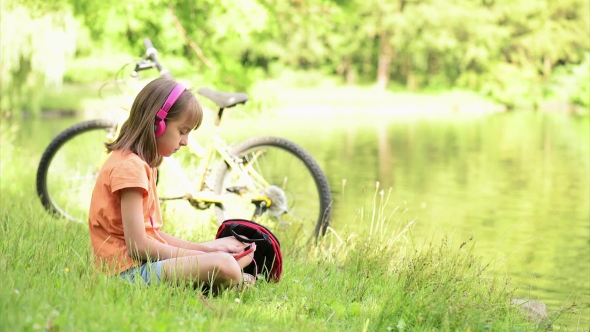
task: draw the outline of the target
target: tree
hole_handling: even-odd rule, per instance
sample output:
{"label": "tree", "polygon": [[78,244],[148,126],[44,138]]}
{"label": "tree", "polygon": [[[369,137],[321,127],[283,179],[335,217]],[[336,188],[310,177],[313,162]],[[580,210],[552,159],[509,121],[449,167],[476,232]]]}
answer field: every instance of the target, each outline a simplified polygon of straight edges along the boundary
{"label": "tree", "polygon": [[[163,57],[181,58],[193,66],[177,68],[176,76],[192,75],[219,89],[246,90],[266,75],[273,74],[271,68],[290,68],[319,70],[344,77],[347,83],[374,82],[382,90],[395,83],[411,89],[457,87],[478,91],[511,106],[518,99],[545,96],[554,71],[560,67],[579,64],[589,51],[590,6],[587,0],[440,0],[201,0],[138,0],[118,1],[54,0],[4,0],[2,4],[2,97],[2,108],[18,109],[31,99],[31,92],[48,84],[60,85],[65,61],[73,56],[90,56],[97,54],[129,53],[139,55],[145,52],[142,42],[145,37],[151,38]],[[75,43],[76,31],[89,31],[88,38],[81,38]],[[55,45],[47,42],[56,38],[63,41]]]}
{"label": "tree", "polygon": [[0,109],[18,113],[23,107],[34,112],[39,110],[39,101],[45,86],[60,87],[67,60],[74,55],[76,35],[76,23],[70,10],[65,8],[44,12],[34,12],[16,1],[4,0],[1,4],[1,11],[2,21],[0,30],[2,43],[0,64],[0,74],[2,81],[0,92],[2,99]]}

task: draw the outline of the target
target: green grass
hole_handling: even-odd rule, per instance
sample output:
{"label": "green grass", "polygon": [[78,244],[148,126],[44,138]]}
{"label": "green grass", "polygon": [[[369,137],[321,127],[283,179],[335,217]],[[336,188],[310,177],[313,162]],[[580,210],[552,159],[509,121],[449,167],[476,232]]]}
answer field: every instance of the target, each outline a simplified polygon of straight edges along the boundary
{"label": "green grass", "polygon": [[[318,245],[303,247],[283,247],[284,270],[280,284],[259,282],[253,289],[242,292],[228,290],[215,297],[203,295],[191,289],[162,285],[151,287],[131,285],[116,277],[106,277],[96,272],[93,268],[86,225],[51,218],[42,209],[33,192],[36,157],[13,148],[11,144],[14,131],[1,125],[3,147],[0,151],[0,277],[0,330],[13,331],[45,330],[54,331],[286,331],[524,331],[535,330],[535,326],[525,321],[521,313],[509,304],[512,294],[508,280],[491,277],[474,250],[474,243],[462,244],[449,239],[416,241],[405,226],[389,220],[391,213],[379,196],[375,194],[374,208],[357,221],[367,225],[365,232],[337,236],[332,232]],[[212,239],[215,227],[203,227],[199,234],[188,236],[190,240]],[[167,223],[167,231],[182,236],[183,222]]]}
{"label": "green grass", "polygon": [[162,330],[273,330],[320,331],[401,330],[405,328],[413,330],[527,330],[531,329],[508,303],[511,293],[505,281],[489,278],[471,253],[459,250],[452,242],[423,247],[419,252],[385,241],[352,240],[330,246],[327,242],[314,248],[286,249],[283,279],[279,284],[259,283],[255,288],[242,293],[227,291],[216,297],[204,297],[190,289],[169,286],[145,287],[130,285],[117,278],[108,278],[94,272],[90,255],[86,226],[51,219],[38,209],[37,202],[2,201],[1,222],[0,269],[3,281],[0,290],[0,325],[10,331],[58,328],[65,331]]}

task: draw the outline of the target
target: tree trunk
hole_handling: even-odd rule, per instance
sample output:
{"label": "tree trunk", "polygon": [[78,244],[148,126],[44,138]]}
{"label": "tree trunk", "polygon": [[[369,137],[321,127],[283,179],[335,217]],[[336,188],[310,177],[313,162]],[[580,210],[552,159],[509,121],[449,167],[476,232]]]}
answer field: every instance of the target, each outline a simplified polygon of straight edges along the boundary
{"label": "tree trunk", "polygon": [[347,66],[345,75],[346,79],[346,84],[349,85],[354,85],[356,79],[356,75],[354,66],[353,65],[349,63],[349,65]]}
{"label": "tree trunk", "polygon": [[381,31],[379,35],[379,54],[377,74],[377,87],[384,90],[387,86],[389,82],[390,67],[392,59],[392,47],[391,47],[388,35],[386,31]]}
{"label": "tree trunk", "polygon": [[407,89],[411,91],[415,91],[417,89],[415,76],[412,68],[411,67],[408,69],[407,78]]}
{"label": "tree trunk", "polygon": [[546,81],[549,77],[551,75],[552,69],[552,64],[551,60],[548,55],[546,55],[544,56],[543,69],[543,80]]}
{"label": "tree trunk", "polygon": [[413,91],[417,90],[417,84],[415,74],[413,70],[412,57],[410,56],[411,57],[406,57],[406,58],[403,63],[403,71],[406,76],[406,86],[408,90]]}

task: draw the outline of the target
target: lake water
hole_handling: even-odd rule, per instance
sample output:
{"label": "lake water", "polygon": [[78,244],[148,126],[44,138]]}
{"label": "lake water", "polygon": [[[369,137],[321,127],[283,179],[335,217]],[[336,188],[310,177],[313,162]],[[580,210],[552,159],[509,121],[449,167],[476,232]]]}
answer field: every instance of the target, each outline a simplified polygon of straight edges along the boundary
{"label": "lake water", "polygon": [[[417,241],[425,237],[449,235],[459,243],[473,238],[477,254],[496,263],[490,267],[497,275],[508,275],[517,289],[516,296],[544,301],[550,313],[565,305],[576,303],[582,314],[562,316],[556,323],[587,328],[590,324],[588,317],[590,296],[590,121],[588,117],[522,112],[466,116],[385,116],[359,112],[353,114],[323,113],[282,116],[231,117],[233,110],[227,110],[223,135],[231,141],[259,135],[273,135],[285,137],[299,143],[314,155],[328,176],[335,200],[333,221],[336,231],[354,231],[360,222],[359,211],[372,205],[377,180],[385,193],[391,192],[385,211],[392,214],[391,220],[405,225],[413,220],[412,236]],[[29,120],[23,126],[22,137],[29,147],[40,154],[51,138],[76,120],[72,119],[50,120]]]}

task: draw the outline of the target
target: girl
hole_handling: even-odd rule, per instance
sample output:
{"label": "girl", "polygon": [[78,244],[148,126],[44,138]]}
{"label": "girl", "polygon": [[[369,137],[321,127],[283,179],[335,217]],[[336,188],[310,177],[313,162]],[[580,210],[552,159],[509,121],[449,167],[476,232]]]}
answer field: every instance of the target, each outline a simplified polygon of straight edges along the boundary
{"label": "girl", "polygon": [[105,145],[111,153],[100,171],[93,191],[89,215],[89,230],[96,265],[108,275],[117,274],[133,282],[138,275],[148,284],[157,283],[161,280],[177,283],[189,282],[196,286],[201,282],[222,288],[243,283],[251,284],[255,281],[253,276],[242,274],[241,269],[252,262],[252,255],[247,255],[238,259],[233,256],[244,252],[245,245],[231,236],[204,243],[195,243],[179,239],[160,230],[163,224],[156,188],[156,168],[162,161],[163,157],[168,157],[186,145],[190,131],[199,127],[203,116],[201,107],[194,95],[183,86],[170,79],[159,78],[146,85],[135,98],[129,117],[122,126],[119,137],[113,142]]}

